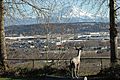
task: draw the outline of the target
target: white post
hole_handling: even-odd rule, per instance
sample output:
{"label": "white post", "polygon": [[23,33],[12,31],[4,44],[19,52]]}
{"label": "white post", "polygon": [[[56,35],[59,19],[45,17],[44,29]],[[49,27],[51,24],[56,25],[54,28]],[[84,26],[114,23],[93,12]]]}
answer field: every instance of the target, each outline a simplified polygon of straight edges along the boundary
{"label": "white post", "polygon": [[87,80],[87,77],[84,77],[84,80]]}

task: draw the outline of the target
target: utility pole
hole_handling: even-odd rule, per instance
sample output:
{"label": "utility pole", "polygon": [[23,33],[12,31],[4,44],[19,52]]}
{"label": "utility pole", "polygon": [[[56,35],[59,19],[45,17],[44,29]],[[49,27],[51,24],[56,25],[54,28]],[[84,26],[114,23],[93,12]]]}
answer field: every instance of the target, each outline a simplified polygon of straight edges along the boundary
{"label": "utility pole", "polygon": [[115,22],[116,12],[115,8],[116,6],[115,7],[116,1],[114,0],[109,0],[110,4],[109,2],[110,9],[109,13],[110,21],[110,49],[111,51],[110,52],[111,56],[110,54],[111,60],[110,58],[111,64],[111,66],[115,66],[115,65],[117,62],[117,55],[118,57],[117,50],[117,31]]}
{"label": "utility pole", "polygon": [[6,70],[7,69],[7,65],[5,61],[5,58],[7,58],[6,51],[5,42],[5,38],[4,25],[4,13],[3,0],[0,0],[0,69],[2,70]]}

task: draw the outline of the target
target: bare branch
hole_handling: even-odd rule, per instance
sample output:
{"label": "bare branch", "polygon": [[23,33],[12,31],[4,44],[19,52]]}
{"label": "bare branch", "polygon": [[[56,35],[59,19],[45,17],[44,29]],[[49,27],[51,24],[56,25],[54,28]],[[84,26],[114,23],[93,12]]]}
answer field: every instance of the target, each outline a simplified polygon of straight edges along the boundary
{"label": "bare branch", "polygon": [[98,9],[95,14],[95,15],[99,12],[102,7],[102,6],[105,2],[107,0],[103,0],[101,4],[100,4]]}
{"label": "bare branch", "polygon": [[33,5],[25,0],[20,0],[26,3],[36,9],[40,11],[43,11],[43,9],[46,10],[50,10],[47,8],[40,8],[37,6]]}
{"label": "bare branch", "polygon": [[120,10],[120,7],[116,8],[115,10],[116,12],[119,8]]}

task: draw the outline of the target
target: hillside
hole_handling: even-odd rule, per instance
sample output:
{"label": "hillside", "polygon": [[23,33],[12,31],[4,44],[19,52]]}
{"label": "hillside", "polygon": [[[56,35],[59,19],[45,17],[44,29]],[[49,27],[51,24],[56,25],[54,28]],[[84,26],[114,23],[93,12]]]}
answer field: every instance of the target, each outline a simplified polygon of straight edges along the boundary
{"label": "hillside", "polygon": [[43,35],[47,33],[52,33],[50,34],[58,33],[67,34],[72,33],[76,33],[91,32],[101,32],[105,31],[103,32],[108,32],[109,28],[108,23],[92,22],[77,22],[75,23],[57,23],[43,24],[39,24],[23,25],[17,25],[9,26],[5,27],[6,36],[9,36],[13,34],[21,35],[19,34],[28,35]]}

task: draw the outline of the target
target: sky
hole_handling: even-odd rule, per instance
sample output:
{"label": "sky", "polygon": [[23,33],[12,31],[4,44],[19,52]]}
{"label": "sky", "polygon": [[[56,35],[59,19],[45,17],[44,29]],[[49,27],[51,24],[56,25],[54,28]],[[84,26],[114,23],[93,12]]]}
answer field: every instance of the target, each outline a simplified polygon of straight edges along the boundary
{"label": "sky", "polygon": [[[17,18],[21,18],[25,19],[26,18],[39,18],[37,17],[45,19],[47,19],[42,22],[47,21],[48,18],[51,18],[56,17],[56,20],[57,18],[59,23],[63,18],[69,19],[67,20],[66,20],[67,22],[70,19],[72,19],[76,17],[76,18],[80,18],[79,21],[81,21],[83,17],[87,19],[90,18],[94,20],[92,21],[98,20],[95,18],[98,18],[102,20],[106,19],[104,18],[109,18],[109,9],[108,2],[109,4],[108,0],[24,0],[26,1],[38,8],[43,10],[40,10],[42,11],[37,10],[26,3],[26,4],[20,4],[14,5],[13,3],[21,2],[22,3],[21,0],[12,0],[17,2],[13,2],[10,4],[5,4],[5,8],[7,9],[7,14],[4,16],[9,17],[7,16],[12,15],[12,17]],[[11,0],[4,0],[7,1],[13,1]],[[104,1],[106,2],[103,2]]]}

